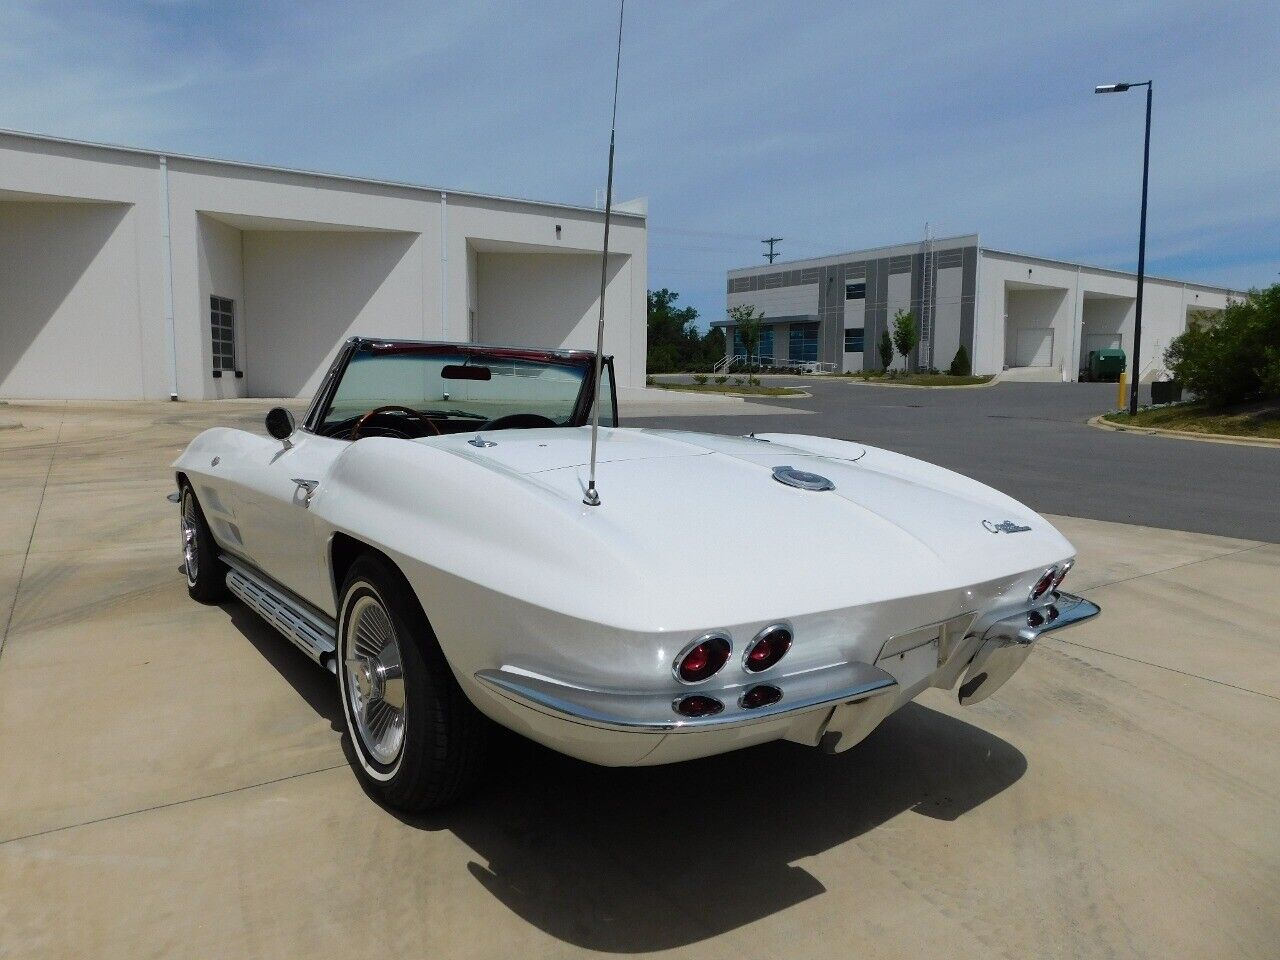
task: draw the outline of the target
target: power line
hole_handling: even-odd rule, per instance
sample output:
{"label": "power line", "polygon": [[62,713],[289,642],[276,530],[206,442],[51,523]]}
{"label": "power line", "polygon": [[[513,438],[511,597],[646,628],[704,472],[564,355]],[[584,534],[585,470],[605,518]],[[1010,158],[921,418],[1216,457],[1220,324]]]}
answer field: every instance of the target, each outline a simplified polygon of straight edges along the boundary
{"label": "power line", "polygon": [[779,254],[775,252],[775,244],[782,241],[783,238],[775,237],[772,237],[759,241],[769,245],[769,250],[764,256],[771,265]]}

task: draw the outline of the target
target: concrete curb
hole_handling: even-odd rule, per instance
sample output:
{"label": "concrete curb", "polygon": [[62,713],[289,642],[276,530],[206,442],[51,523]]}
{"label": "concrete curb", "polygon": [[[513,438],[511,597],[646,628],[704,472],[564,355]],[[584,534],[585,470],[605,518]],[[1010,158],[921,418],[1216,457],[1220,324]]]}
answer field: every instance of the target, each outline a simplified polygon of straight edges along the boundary
{"label": "concrete curb", "polygon": [[758,402],[766,402],[792,400],[810,398],[814,395],[806,391],[797,388],[797,392],[790,394],[782,395],[743,394],[733,393],[727,395],[738,397],[744,400]]}
{"label": "concrete curb", "polygon": [[680,387],[655,388],[662,393],[679,393],[713,399],[736,399],[754,401],[766,401],[793,400],[812,397],[812,394],[797,388],[797,392],[785,395],[748,394],[727,391],[706,392],[702,391],[681,389]]}
{"label": "concrete curb", "polygon": [[619,405],[638,402],[649,403],[687,403],[694,406],[712,401],[720,400],[735,403],[740,402],[741,398],[727,395],[679,389],[671,389],[656,385],[648,385],[642,388],[618,388]]}
{"label": "concrete curb", "polygon": [[948,390],[989,388],[1001,381],[995,378],[985,383],[977,384],[958,384],[954,385],[940,384],[935,385],[915,384],[904,384],[871,380],[865,381],[855,377],[834,377],[833,380],[861,385],[913,389],[921,389],[930,390],[937,389]]}
{"label": "concrete curb", "polygon": [[[871,386],[887,386],[915,389],[959,389],[982,388],[993,386],[1000,381],[998,374],[992,375],[992,379],[986,383],[955,385],[940,384],[936,385],[902,384],[874,380],[864,381],[856,377],[847,377],[840,374],[823,374],[809,375],[787,374],[754,374],[759,379],[798,379],[802,377],[816,384],[833,382],[844,383],[854,383]],[[654,376],[658,383],[678,383],[678,381],[662,381],[662,377],[685,376],[681,374],[659,374]],[[760,399],[759,395],[713,394],[715,396],[742,396],[748,399]],[[766,397],[762,399],[788,399],[785,397]],[[659,386],[651,386],[647,389],[663,389]]]}
{"label": "concrete curb", "polygon": [[1113,423],[1104,419],[1104,415],[1100,414],[1089,419],[1086,424],[1095,428],[1117,432],[1124,432],[1216,443],[1262,447],[1280,448],[1280,439],[1243,437],[1239,436],[1209,433],[1201,433],[1161,428],[1123,425]]}

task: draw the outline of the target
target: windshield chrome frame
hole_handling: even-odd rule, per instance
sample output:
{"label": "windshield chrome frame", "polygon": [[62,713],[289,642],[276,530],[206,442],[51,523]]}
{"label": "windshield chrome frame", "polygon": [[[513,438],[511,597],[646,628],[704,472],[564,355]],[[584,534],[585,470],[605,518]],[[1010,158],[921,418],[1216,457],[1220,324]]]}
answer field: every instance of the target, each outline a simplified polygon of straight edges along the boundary
{"label": "windshield chrome frame", "polygon": [[[331,407],[339,385],[353,356],[363,347],[372,344],[386,344],[396,346],[456,347],[463,351],[506,350],[538,350],[530,347],[504,347],[486,344],[407,340],[365,337],[351,337],[346,340],[328,369],[299,428],[316,435]],[[579,427],[587,423],[597,392],[592,359],[589,354],[583,361],[584,375],[570,421],[564,426]],[[614,425],[619,424],[616,376],[612,356],[607,356],[602,359],[609,369],[610,392]],[[539,350],[551,355],[583,352],[563,350]]]}

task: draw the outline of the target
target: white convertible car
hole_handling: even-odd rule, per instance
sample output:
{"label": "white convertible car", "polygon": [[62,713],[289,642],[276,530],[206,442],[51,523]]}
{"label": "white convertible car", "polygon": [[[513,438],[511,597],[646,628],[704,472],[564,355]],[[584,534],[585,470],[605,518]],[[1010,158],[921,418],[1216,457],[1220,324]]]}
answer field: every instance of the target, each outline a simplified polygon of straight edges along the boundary
{"label": "white convertible car", "polygon": [[[987,486],[931,464],[856,443],[802,435],[760,434],[742,437],[619,427],[611,361],[595,384],[593,353],[355,338],[342,347],[300,426],[281,408],[266,415],[267,436],[221,427],[200,433],[175,463],[187,584],[192,597],[205,603],[236,595],[337,678],[359,775],[390,805],[415,811],[449,802],[475,784],[493,721],[566,754],[604,765],[668,764],[783,738],[838,753],[861,741],[887,715],[930,687],[955,688],[962,703],[980,702],[1010,678],[1041,635],[1094,617],[1099,607],[1059,589],[1073,561],[1074,547],[1038,514]],[[591,442],[591,407],[600,403],[598,506],[584,503]]]}

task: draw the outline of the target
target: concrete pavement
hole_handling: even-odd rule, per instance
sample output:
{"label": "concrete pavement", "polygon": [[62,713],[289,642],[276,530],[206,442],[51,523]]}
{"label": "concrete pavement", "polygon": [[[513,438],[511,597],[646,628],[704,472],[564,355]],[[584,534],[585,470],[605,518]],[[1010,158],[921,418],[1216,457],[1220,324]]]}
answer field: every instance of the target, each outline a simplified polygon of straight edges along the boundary
{"label": "concrete pavement", "polygon": [[49,405],[10,411],[25,427],[0,433],[0,624],[8,623],[0,665],[0,957],[347,957],[359,955],[556,958],[633,952],[685,957],[1271,957],[1280,936],[1280,642],[1280,545],[1063,517],[1052,518],[1081,550],[1069,583],[1103,605],[1104,617],[1042,644],[1021,672],[988,702],[961,709],[947,691],[930,691],[852,751],[834,758],[786,743],[668,768],[606,771],[518,742],[503,748],[491,783],[471,805],[408,822],[365,797],[348,766],[335,682],[235,601],[206,608],[188,600],[181,578],[168,462],[197,430],[217,422],[260,426],[264,403]]}

